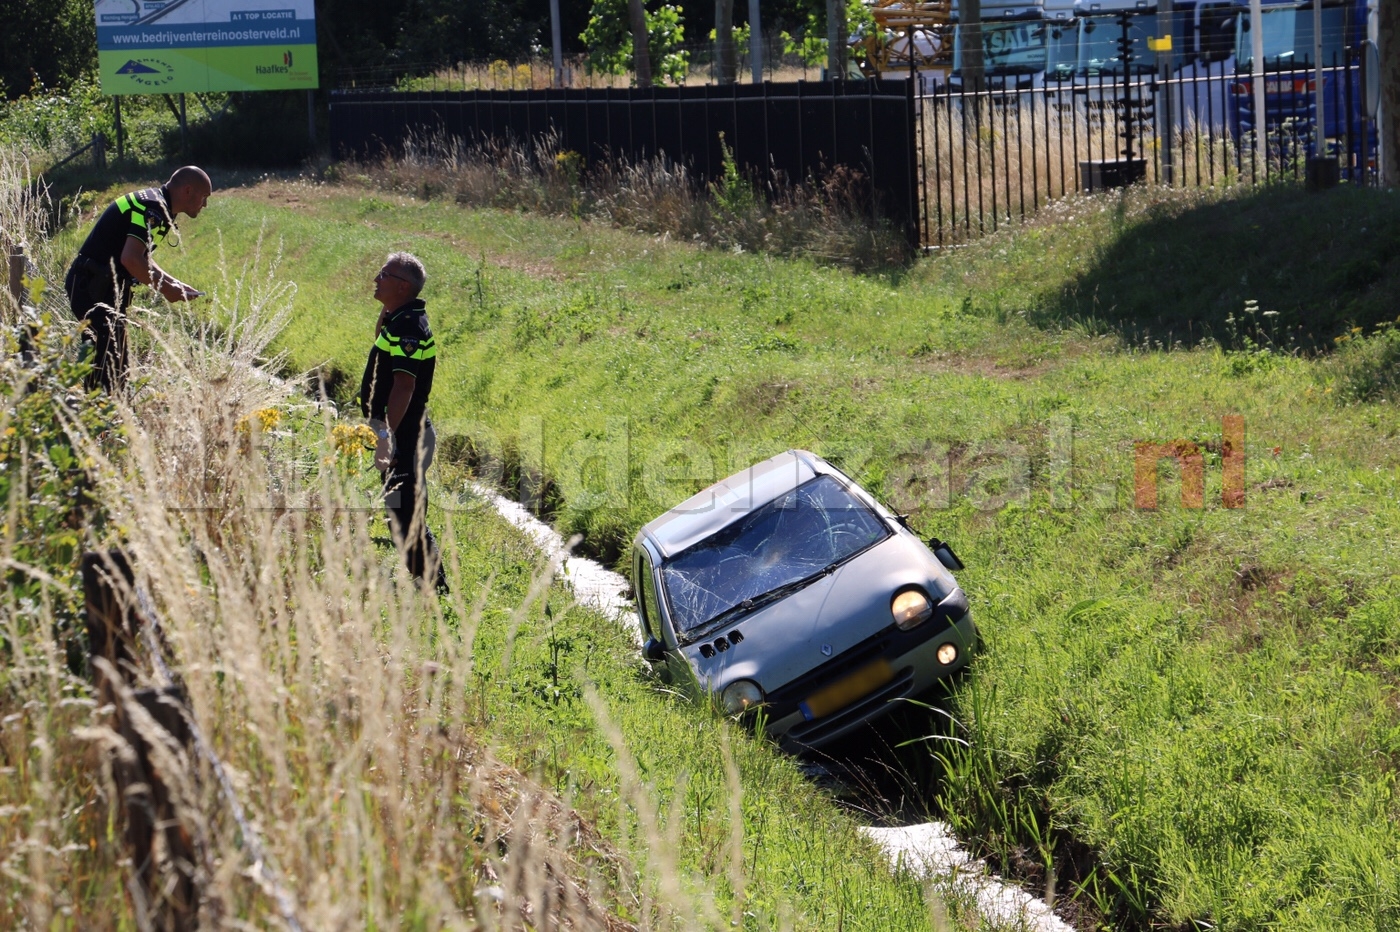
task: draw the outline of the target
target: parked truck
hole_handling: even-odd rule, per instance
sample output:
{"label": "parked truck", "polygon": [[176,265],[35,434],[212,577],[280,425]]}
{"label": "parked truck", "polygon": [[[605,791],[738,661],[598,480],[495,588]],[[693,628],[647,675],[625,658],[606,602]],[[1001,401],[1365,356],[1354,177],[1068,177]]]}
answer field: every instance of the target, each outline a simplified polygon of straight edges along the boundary
{"label": "parked truck", "polygon": [[[1315,13],[1311,1],[1266,2],[1260,17],[1263,35],[1264,129],[1271,158],[1299,160],[1312,154],[1341,156],[1344,175],[1355,175],[1375,160],[1376,138],[1374,127],[1362,129],[1359,57],[1363,41],[1375,38],[1375,0],[1324,0],[1321,10],[1321,56],[1323,88],[1323,124],[1318,135]],[[1248,7],[1239,5],[1235,19],[1235,80],[1231,83],[1229,99],[1230,131],[1237,141],[1253,139],[1257,123],[1253,80],[1253,37]]]}
{"label": "parked truck", "polygon": [[[983,71],[987,88],[994,90],[1022,90],[1036,86],[1043,80],[1048,60],[1047,26],[1045,18],[1045,0],[988,0],[981,4],[980,26],[983,54]],[[958,0],[953,0],[953,10],[956,21],[954,55],[949,83],[955,90],[963,87],[963,52],[962,36],[965,26],[961,23]]]}

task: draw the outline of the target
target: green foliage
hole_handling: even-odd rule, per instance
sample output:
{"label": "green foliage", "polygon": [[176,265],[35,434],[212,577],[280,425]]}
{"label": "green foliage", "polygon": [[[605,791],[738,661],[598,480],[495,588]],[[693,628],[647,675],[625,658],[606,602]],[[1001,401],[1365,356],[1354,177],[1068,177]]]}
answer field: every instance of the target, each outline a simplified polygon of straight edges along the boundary
{"label": "green foliage", "polygon": [[720,132],[719,137],[722,154],[723,171],[720,178],[709,186],[718,208],[734,217],[752,210],[757,201],[757,195],[752,184],[739,170],[731,149],[724,141],[724,134]]}
{"label": "green foliage", "polygon": [[408,0],[399,19],[400,27],[395,39],[398,57],[421,68],[423,64],[449,65],[461,61],[476,61],[495,58],[522,58],[531,54],[531,46],[541,35],[549,37],[548,8],[523,0],[474,0],[468,4],[455,0]]}
{"label": "green foliage", "polygon": [[808,66],[818,66],[826,63],[828,56],[828,43],[826,38],[815,33],[812,27],[813,23],[809,20],[808,29],[800,33],[797,38],[786,32],[780,33],[780,38],[783,43],[783,51],[785,55],[796,55]]}
{"label": "green foliage", "polygon": [[[2,572],[8,594],[22,603],[51,605],[55,628],[52,633],[73,657],[83,641],[78,557],[102,532],[105,522],[103,508],[91,497],[93,464],[74,438],[102,436],[115,441],[111,426],[116,421],[111,403],[102,394],[86,395],[82,383],[89,366],[79,360],[74,341],[44,318],[38,325],[0,331],[0,403],[0,504],[6,514],[0,534],[10,562]],[[35,621],[41,616],[33,610],[19,616]],[[9,633],[26,636],[37,632],[24,630]]]}
{"label": "green foliage", "polygon": [[[736,49],[745,49],[749,43],[751,32],[748,24],[746,23],[732,27],[730,31],[731,39]],[[709,41],[714,42],[716,39],[716,31],[712,28],[708,34]]]}
{"label": "green foliage", "polygon": [[166,134],[164,148],[167,158],[204,165],[246,168],[266,168],[294,166],[306,160],[313,152],[308,132],[305,94],[301,91],[268,91],[237,96],[217,119],[206,119],[190,124],[185,150],[181,149],[181,136],[174,129]]}
{"label": "green foliage", "polygon": [[873,28],[875,23],[871,10],[871,6],[861,0],[846,0],[847,34],[853,36],[861,34]]}
{"label": "green foliage", "polygon": [[92,75],[96,65],[96,19],[92,0],[7,0],[0,8],[0,35],[4,36],[4,55],[0,59],[0,98],[39,95],[45,87],[63,88]]}
{"label": "green foliage", "polygon": [[94,76],[85,76],[74,81],[66,91],[56,91],[39,85],[23,96],[6,104],[0,112],[0,145],[32,154],[37,150],[62,154],[87,144],[95,133],[113,134],[111,100],[102,96]]}
{"label": "green foliage", "polygon": [[[0,145],[25,154],[38,171],[89,143],[94,134],[101,133],[108,139],[109,159],[115,159],[116,126],[113,98],[102,95],[96,76],[90,73],[73,80],[64,90],[40,87],[0,108]],[[125,157],[134,164],[153,165],[177,155],[180,140],[178,120],[162,96],[142,95],[121,97]],[[257,140],[255,144],[229,136],[212,149],[223,152],[256,145],[266,151],[276,134],[249,133],[246,125],[240,128],[242,135]],[[192,139],[201,139],[210,115],[201,107],[193,104],[188,115]],[[215,112],[224,107],[228,94],[203,94],[206,105]],[[304,101],[300,128],[304,138]],[[88,165],[87,156],[79,156],[79,161]],[[252,99],[267,95],[246,95]]]}
{"label": "green foliage", "polygon": [[[633,44],[627,0],[594,0],[588,25],[580,37],[589,49],[589,67],[601,73],[621,75],[630,72],[633,66]],[[655,10],[645,10],[648,38],[648,45],[653,81],[668,81],[676,85],[684,81],[689,66],[689,52],[681,48],[684,40],[684,28],[681,20],[682,12],[677,5],[663,3]]]}
{"label": "green foliage", "polygon": [[1361,328],[1356,328],[1336,338],[1338,349],[1331,368],[1337,387],[1337,397],[1344,402],[1393,401],[1400,393],[1400,328],[1391,322],[1383,322],[1369,335],[1362,335]]}

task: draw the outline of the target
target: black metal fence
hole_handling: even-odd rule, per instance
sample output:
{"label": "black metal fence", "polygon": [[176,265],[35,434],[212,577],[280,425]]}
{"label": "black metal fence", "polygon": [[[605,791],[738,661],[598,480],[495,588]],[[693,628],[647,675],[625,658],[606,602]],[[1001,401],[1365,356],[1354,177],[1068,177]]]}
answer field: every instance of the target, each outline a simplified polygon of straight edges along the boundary
{"label": "black metal fence", "polygon": [[1229,62],[1192,65],[1165,79],[1149,74],[1101,74],[1059,78],[1047,73],[993,78],[993,88],[977,93],[911,80],[704,85],[676,87],[414,92],[336,90],[331,97],[331,142],[341,158],[396,150],[411,135],[443,134],[469,141],[533,141],[547,133],[591,161],[664,159],[684,164],[701,183],[719,178],[725,170],[725,148],[749,177],[795,181],[818,179],[838,164],[860,171],[871,212],[907,231],[911,243],[933,246],[959,243],[1019,221],[1067,195],[1140,181],[1180,187],[1211,187],[1309,178],[1310,162],[1325,161],[1341,182],[1375,184],[1377,127],[1361,117],[1360,62],[1353,55],[1324,67],[1322,130],[1316,113],[1314,70],[1269,62],[1264,73],[1264,116],[1256,120],[1253,80]]}
{"label": "black metal fence", "polygon": [[335,91],[330,98],[331,145],[338,157],[365,157],[396,150],[411,136],[445,135],[473,142],[492,140],[525,143],[552,133],[560,147],[581,153],[588,161],[665,159],[684,164],[700,182],[719,179],[725,170],[727,148],[735,164],[750,177],[796,182],[818,179],[838,165],[860,172],[870,211],[917,238],[922,228],[914,94],[908,81],[866,81],[650,88],[552,89],[521,91],[399,92]]}
{"label": "black metal fence", "polygon": [[[929,245],[957,243],[1019,221],[1065,195],[1140,181],[1180,187],[1207,187],[1284,180],[1307,181],[1309,158],[1318,152],[1314,70],[1270,63],[1265,72],[1263,138],[1258,137],[1252,78],[1223,63],[1196,66],[1169,78],[1104,74],[1060,80],[1037,75],[1018,88],[1013,76],[1002,86],[976,94],[950,88],[922,89],[917,98],[921,201],[920,240]],[[1359,62],[1339,61],[1323,69],[1323,156],[1336,164],[1337,180],[1363,184],[1376,183],[1376,127],[1361,117]]]}

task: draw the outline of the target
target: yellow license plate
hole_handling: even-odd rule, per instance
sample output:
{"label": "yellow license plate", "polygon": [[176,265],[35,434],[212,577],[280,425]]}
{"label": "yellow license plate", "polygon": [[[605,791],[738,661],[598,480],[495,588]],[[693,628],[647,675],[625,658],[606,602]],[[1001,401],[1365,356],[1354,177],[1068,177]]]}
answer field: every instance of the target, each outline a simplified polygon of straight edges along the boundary
{"label": "yellow license plate", "polygon": [[842,679],[825,687],[808,697],[799,707],[805,719],[809,721],[819,718],[841,709],[891,681],[895,675],[888,661],[881,659]]}

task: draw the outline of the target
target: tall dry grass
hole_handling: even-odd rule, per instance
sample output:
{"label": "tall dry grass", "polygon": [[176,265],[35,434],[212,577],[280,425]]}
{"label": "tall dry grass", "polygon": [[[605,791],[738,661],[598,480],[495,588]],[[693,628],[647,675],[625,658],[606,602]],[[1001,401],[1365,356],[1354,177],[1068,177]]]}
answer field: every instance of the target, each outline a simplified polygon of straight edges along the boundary
{"label": "tall dry grass", "polygon": [[663,235],[725,249],[807,257],[864,270],[906,263],[910,252],[904,233],[881,221],[871,222],[863,176],[840,165],[821,178],[796,183],[781,177],[750,178],[733,167],[721,180],[704,184],[687,166],[659,157],[636,163],[613,160],[589,165],[579,153],[563,149],[556,138],[545,136],[528,145],[494,142],[472,145],[450,135],[411,136],[401,152],[367,163],[345,166],[344,175],[368,179],[372,184],[423,198],[448,197],[465,206],[516,209],[599,220],[644,233]]}
{"label": "tall dry grass", "polygon": [[[973,95],[933,95],[921,98],[921,175],[926,243],[963,242],[1030,218],[1048,204],[1084,192],[1080,162],[1121,159],[1125,143],[1121,106],[1088,107],[1085,100],[1073,100],[1067,84],[1060,96],[1044,91]],[[1224,187],[1252,180],[1251,158],[1220,127],[1213,130],[1188,116],[1170,140],[1173,186]],[[1146,182],[1167,183],[1162,164],[1165,145],[1150,122],[1138,121],[1134,135],[1134,158],[1146,159]]]}
{"label": "tall dry grass", "polygon": [[59,221],[59,214],[41,178],[36,177],[27,158],[18,153],[0,152],[0,322],[14,324],[18,310],[8,290],[10,255],[24,254],[25,302],[52,312],[63,312],[67,305],[62,288],[62,262],[53,252],[49,234]]}
{"label": "tall dry grass", "polygon": [[[148,928],[119,833],[112,756],[130,753],[92,689],[83,654],[74,566],[80,549],[121,548],[135,569],[136,586],[124,595],[159,620],[159,636],[141,641],[118,698],[140,723],[130,689],[178,682],[187,692],[191,719],[208,745],[157,755],[183,827],[196,842],[201,928],[501,928],[622,929],[687,912],[680,899],[651,897],[631,865],[560,799],[496,760],[482,739],[472,699],[473,641],[487,593],[444,605],[400,574],[396,555],[375,546],[370,529],[378,510],[334,448],[332,409],[291,396],[266,370],[280,361],[268,350],[294,295],[269,258],[262,258],[218,287],[208,321],[164,308],[133,309],[137,348],[132,395],[112,402],[82,395],[70,327],[57,318],[37,333],[37,352],[3,358],[6,517],[0,548],[7,584],[0,606],[5,658],[0,693],[0,928]],[[42,489],[25,478],[57,475],[64,464],[87,479],[83,505],[52,512],[55,534],[67,540],[41,552],[17,532]],[[11,190],[3,217],[35,218]],[[548,590],[549,570],[543,567],[533,598]],[[45,230],[20,227],[36,243]]]}
{"label": "tall dry grass", "polygon": [[[418,75],[396,76],[394,68],[378,67],[344,70],[339,77],[341,85],[368,88],[392,85],[398,90],[444,92],[486,90],[542,90],[558,87],[577,89],[627,88],[635,85],[634,73],[610,74],[589,67],[587,56],[564,56],[561,80],[556,84],[552,59],[546,56],[514,61],[503,60],[459,62]],[[763,80],[775,82],[794,82],[800,80],[820,80],[825,64],[807,64],[796,54],[775,55],[770,45],[764,57]],[[689,86],[720,83],[713,61],[713,43],[688,43],[684,48],[690,55],[691,64],[680,83]],[[738,60],[739,83],[751,83],[750,57],[745,43]]]}

